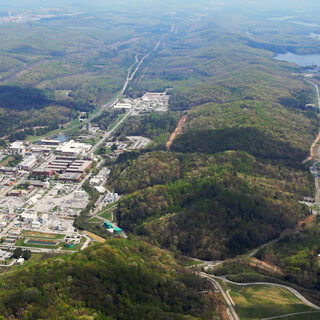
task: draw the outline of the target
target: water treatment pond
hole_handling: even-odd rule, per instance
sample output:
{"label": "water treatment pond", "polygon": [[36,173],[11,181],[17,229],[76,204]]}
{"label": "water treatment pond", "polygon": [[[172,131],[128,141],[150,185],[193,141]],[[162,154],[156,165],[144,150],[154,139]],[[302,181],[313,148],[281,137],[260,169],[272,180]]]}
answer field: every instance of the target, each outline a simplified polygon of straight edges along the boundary
{"label": "water treatment pond", "polygon": [[55,241],[44,240],[40,239],[29,239],[25,242],[28,244],[37,245],[56,246],[59,243]]}

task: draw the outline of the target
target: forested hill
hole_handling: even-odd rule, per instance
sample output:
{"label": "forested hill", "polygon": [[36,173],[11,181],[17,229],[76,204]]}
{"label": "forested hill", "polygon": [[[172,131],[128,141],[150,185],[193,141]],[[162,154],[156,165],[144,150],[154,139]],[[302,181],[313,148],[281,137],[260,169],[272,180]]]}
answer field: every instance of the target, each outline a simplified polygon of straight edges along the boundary
{"label": "forested hill", "polygon": [[24,139],[28,134],[32,135],[36,132],[31,128],[36,127],[42,127],[50,129],[56,129],[62,124],[76,118],[79,112],[88,112],[93,110],[94,106],[88,102],[77,101],[66,97],[59,98],[49,91],[40,89],[17,86],[0,85],[0,137],[9,135],[11,140],[18,139]]}
{"label": "forested hill", "polygon": [[[190,21],[181,27],[178,32],[168,38],[164,46],[147,61],[145,67],[135,79],[128,92],[132,96],[138,95],[145,90],[161,90],[172,87],[169,112],[187,114],[188,118],[182,133],[174,142],[170,152],[146,152],[137,159],[126,162],[119,161],[113,168],[112,181],[116,191],[128,194],[119,202],[116,215],[120,225],[126,230],[163,247],[178,253],[210,260],[231,257],[245,252],[278,237],[286,229],[293,229],[299,220],[309,215],[310,210],[298,202],[305,196],[313,196],[314,184],[307,167],[300,163],[308,155],[310,145],[317,134],[319,121],[315,110],[306,107],[314,98],[312,87],[302,79],[292,74],[300,69],[292,65],[273,60],[271,52],[250,47],[238,36],[205,21]],[[123,132],[130,132],[133,123],[128,123],[122,128]],[[154,147],[163,150],[165,145],[160,142]]]}
{"label": "forested hill", "polygon": [[199,295],[198,291],[203,290],[208,285],[193,275],[181,271],[171,255],[142,242],[123,240],[112,240],[103,245],[96,245],[80,253],[66,256],[55,257],[23,267],[0,278],[0,319],[23,319],[27,320],[42,319],[104,319],[108,320],[117,319],[121,320],[134,319],[212,319],[213,309],[209,302]]}
{"label": "forested hill", "polygon": [[[143,237],[156,244],[182,254],[209,260],[216,260],[237,255],[277,237],[285,229],[294,227],[298,219],[308,215],[309,211],[297,202],[306,194],[312,194],[312,179],[299,169],[286,166],[283,162],[263,161],[242,151],[227,151],[213,155],[189,153],[170,153],[166,152],[148,153],[133,161],[127,170],[115,183],[115,191],[122,193],[132,193],[121,200],[118,206],[117,219],[121,227]],[[121,172],[121,164],[118,171]]]}

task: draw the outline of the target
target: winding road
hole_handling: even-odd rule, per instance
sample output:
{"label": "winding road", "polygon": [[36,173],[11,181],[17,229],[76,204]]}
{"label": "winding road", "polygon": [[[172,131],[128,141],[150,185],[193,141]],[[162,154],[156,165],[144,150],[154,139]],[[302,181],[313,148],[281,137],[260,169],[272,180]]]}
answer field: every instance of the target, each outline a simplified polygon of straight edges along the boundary
{"label": "winding road", "polygon": [[[275,283],[263,282],[254,282],[240,283],[229,280],[224,277],[215,276],[209,275],[203,272],[196,272],[196,274],[203,278],[207,279],[214,287],[215,289],[219,290],[225,301],[227,305],[227,312],[229,316],[230,320],[240,320],[240,319],[235,310],[236,306],[229,293],[230,291],[229,289],[226,293],[217,280],[221,280],[234,285],[243,286],[259,285],[272,286],[283,288],[289,291],[294,295],[302,302],[306,305],[316,310],[320,311],[320,307],[314,304],[307,299],[295,289],[291,287],[284,285]],[[276,316],[268,318],[262,319],[264,320],[275,319],[285,317],[290,315],[286,315],[282,316]],[[317,311],[304,312],[307,313],[313,313]],[[303,313],[297,313],[291,315],[304,314]]]}
{"label": "winding road", "polygon": [[[219,290],[226,302],[228,307],[227,312],[231,320],[240,320],[240,319],[236,312],[234,308],[234,303],[225,292],[218,281],[211,276],[208,275],[208,274],[201,272],[199,272],[198,275],[203,278],[207,279],[214,287],[214,288]],[[228,311],[229,308],[229,313]]]}
{"label": "winding road", "polygon": [[263,320],[268,320],[277,319],[286,318],[291,316],[300,315],[305,315],[309,314],[320,313],[316,311],[310,311],[308,312],[304,312],[294,313],[278,316],[271,317],[260,319]]}
{"label": "winding road", "polygon": [[307,305],[315,309],[320,311],[320,307],[314,304],[307,299],[295,289],[285,285],[275,283],[263,282],[256,282],[242,283],[234,282],[223,277],[214,276],[215,279],[218,279],[223,281],[229,283],[240,286],[260,285],[276,286],[277,287],[283,288],[289,291],[294,294],[297,298]]}

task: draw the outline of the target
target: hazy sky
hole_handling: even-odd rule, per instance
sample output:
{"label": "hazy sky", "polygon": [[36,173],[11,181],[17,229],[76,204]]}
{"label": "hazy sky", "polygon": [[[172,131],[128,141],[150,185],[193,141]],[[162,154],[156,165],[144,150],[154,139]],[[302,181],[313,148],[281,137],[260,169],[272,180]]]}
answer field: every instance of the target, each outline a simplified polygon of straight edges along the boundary
{"label": "hazy sky", "polygon": [[246,10],[252,12],[272,12],[281,14],[287,12],[318,12],[320,15],[320,1],[316,0],[196,0],[198,1],[190,0],[9,0],[0,0],[0,8],[3,10],[12,9],[19,10],[48,7],[53,8],[59,7],[68,9],[73,8],[84,8],[89,11],[93,9],[109,9],[116,10],[131,9],[138,9],[157,7],[161,8],[162,11],[167,10],[178,9],[208,10],[215,7],[224,10]]}

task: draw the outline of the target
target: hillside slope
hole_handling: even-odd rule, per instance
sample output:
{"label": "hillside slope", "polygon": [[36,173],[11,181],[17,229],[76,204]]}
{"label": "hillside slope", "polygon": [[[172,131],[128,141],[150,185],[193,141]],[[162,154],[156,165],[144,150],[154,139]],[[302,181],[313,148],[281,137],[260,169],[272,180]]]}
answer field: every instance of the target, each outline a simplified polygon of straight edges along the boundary
{"label": "hillside slope", "polygon": [[210,304],[196,292],[206,287],[206,282],[199,279],[195,280],[193,275],[181,272],[171,255],[142,242],[122,240],[113,240],[101,245],[96,245],[78,254],[56,257],[21,268],[0,278],[0,319],[109,319],[211,319]]}

